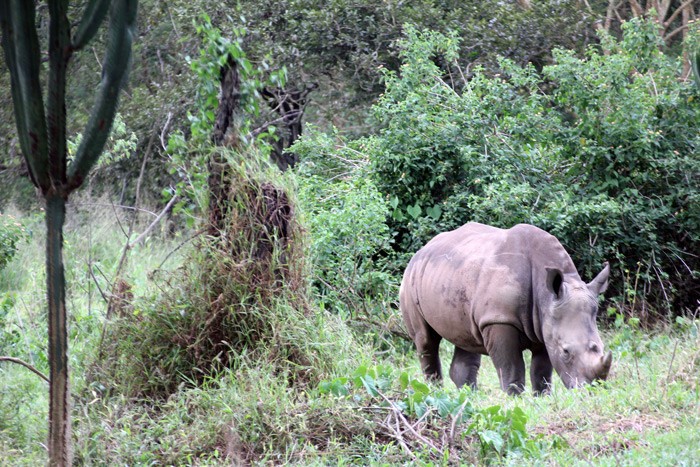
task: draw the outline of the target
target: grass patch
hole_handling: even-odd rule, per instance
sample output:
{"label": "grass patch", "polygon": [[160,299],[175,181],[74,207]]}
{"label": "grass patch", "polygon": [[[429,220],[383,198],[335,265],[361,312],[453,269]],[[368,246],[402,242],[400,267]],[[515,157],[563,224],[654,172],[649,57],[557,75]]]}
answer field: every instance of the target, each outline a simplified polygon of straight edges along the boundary
{"label": "grass patch", "polygon": [[[195,360],[180,353],[197,346],[159,346],[158,327],[182,326],[181,317],[215,301],[194,300],[193,288],[212,278],[182,274],[192,259],[207,252],[194,252],[194,242],[177,250],[182,239],[156,235],[132,253],[123,277],[134,297],[121,310],[129,332],[107,335],[107,348],[122,356],[122,369],[107,375],[91,372],[97,358],[106,309],[102,293],[110,290],[123,243],[120,226],[127,218],[92,206],[73,213],[66,231],[66,266],[69,282],[70,349],[76,462],[88,465],[267,465],[271,464],[322,465],[450,465],[465,464],[544,465],[696,465],[700,440],[700,344],[697,321],[687,319],[662,329],[630,333],[620,327],[603,331],[603,340],[613,348],[614,362],[609,380],[602,385],[579,390],[566,390],[556,375],[552,395],[508,397],[500,389],[496,373],[489,358],[483,358],[478,391],[457,390],[451,382],[425,385],[412,345],[377,327],[357,327],[309,302],[296,302],[277,289],[276,295],[255,308],[240,306],[233,311],[250,310],[254,326],[262,326],[255,343],[240,341],[227,364],[194,377]],[[24,222],[33,233],[0,277],[2,304],[0,353],[28,361],[46,373],[42,219],[28,217]],[[46,461],[48,388],[45,383],[22,367],[3,362],[0,367],[0,460],[3,465],[39,465]],[[169,390],[143,391],[142,383],[166,378]],[[398,313],[389,301],[375,304],[384,313]],[[180,330],[198,329],[193,315]],[[452,350],[443,343],[443,360],[448,363]],[[237,303],[243,304],[249,295],[241,294]]]}

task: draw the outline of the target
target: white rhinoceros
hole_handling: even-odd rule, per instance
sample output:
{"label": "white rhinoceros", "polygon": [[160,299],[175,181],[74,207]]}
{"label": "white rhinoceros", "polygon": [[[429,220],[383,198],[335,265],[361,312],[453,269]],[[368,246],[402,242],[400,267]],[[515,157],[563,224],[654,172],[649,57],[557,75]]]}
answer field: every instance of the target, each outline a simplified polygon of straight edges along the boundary
{"label": "white rhinoceros", "polygon": [[456,345],[449,376],[459,388],[466,383],[475,386],[482,355],[489,355],[496,367],[502,388],[510,394],[522,393],[525,383],[525,366],[522,353],[528,348],[532,353],[531,382],[536,395],[549,390],[553,366],[568,389],[608,377],[612,359],[610,351],[606,355],[596,326],[597,298],[607,288],[609,273],[608,264],[589,285],[582,281],[569,255],[555,237],[534,226],[521,224],[506,230],[476,223],[469,223],[457,229],[437,235],[415,254],[406,269],[400,288],[400,307],[409,333],[418,351],[422,369],[428,379],[442,379],[439,345],[443,338]]}

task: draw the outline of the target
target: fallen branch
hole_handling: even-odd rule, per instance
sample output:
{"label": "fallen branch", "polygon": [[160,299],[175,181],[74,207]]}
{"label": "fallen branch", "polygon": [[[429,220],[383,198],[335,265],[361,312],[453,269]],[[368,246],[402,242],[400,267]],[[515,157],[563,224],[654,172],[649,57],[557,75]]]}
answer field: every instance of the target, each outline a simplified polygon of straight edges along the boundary
{"label": "fallen branch", "polygon": [[[106,294],[102,289],[94,273],[93,267],[92,263],[91,265],[89,265],[88,269],[93,280],[105,303],[109,303],[109,299]],[[99,267],[96,268],[99,270]],[[100,273],[102,273],[101,270]]]}
{"label": "fallen branch", "polygon": [[[442,451],[435,447],[431,441],[420,434],[416,430],[405,417],[399,407],[379,390],[375,391],[388,403],[395,415],[397,423],[397,430],[395,433],[395,437],[400,436],[402,440],[403,434],[407,433],[407,432],[414,436],[417,440],[426,446],[432,451],[439,456],[443,455]],[[402,432],[399,427],[399,422],[406,428]],[[389,427],[393,433],[395,430]]]}
{"label": "fallen branch", "polygon": [[[410,456],[414,461],[418,461],[416,455],[413,453],[404,439],[401,432],[398,418],[394,410],[387,415],[387,419],[385,421],[385,425],[391,433],[390,434],[400,445],[406,454]],[[391,419],[393,415],[396,425],[395,429],[392,425]]]}
{"label": "fallen branch", "polygon": [[43,379],[48,383],[50,382],[49,378],[33,366],[30,364],[20,359],[12,357],[4,356],[0,356],[0,361],[7,361],[21,365],[27,368]]}

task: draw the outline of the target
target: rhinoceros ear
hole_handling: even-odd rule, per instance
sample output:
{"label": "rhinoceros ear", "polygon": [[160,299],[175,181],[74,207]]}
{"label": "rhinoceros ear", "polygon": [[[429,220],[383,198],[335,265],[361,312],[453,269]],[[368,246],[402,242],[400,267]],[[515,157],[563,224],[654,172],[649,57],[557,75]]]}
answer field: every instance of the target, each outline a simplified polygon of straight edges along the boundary
{"label": "rhinoceros ear", "polygon": [[608,286],[609,281],[610,267],[607,261],[602,271],[587,285],[590,291],[596,296],[605,292]]}
{"label": "rhinoceros ear", "polygon": [[562,291],[563,276],[560,270],[555,268],[551,268],[547,267],[546,270],[547,274],[546,281],[547,288],[558,300]]}

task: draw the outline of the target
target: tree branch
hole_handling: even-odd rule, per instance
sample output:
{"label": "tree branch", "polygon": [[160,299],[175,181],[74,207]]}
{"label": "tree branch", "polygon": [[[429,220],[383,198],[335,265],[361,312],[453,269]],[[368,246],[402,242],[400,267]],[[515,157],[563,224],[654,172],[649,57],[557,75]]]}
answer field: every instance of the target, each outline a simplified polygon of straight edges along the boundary
{"label": "tree branch", "polygon": [[137,245],[141,243],[144,239],[170,210],[174,204],[178,200],[178,196],[179,195],[175,194],[168,203],[158,216],[153,221],[135,240],[128,245],[128,249],[130,249]]}
{"label": "tree branch", "polygon": [[95,35],[101,23],[109,10],[110,0],[93,0],[88,3],[77,31],[72,41],[72,46],[74,50],[78,50],[85,46]]}
{"label": "tree branch", "polygon": [[[671,24],[682,11],[688,6],[697,0],[687,0],[677,8],[671,15],[668,20],[664,21],[662,17],[659,18],[662,25],[663,23],[664,28],[668,28]],[[686,26],[688,25],[683,25]]]}
{"label": "tree branch", "polygon": [[23,366],[27,368],[36,374],[43,379],[48,383],[50,382],[49,378],[33,366],[30,364],[20,359],[12,357],[4,356],[0,356],[0,362],[5,361],[18,364]]}
{"label": "tree branch", "polygon": [[39,43],[35,26],[35,14],[34,1],[0,1],[0,25],[2,29],[2,44],[5,51],[5,61],[10,72],[12,99],[20,143],[33,183],[45,193],[51,188],[51,182],[49,176],[47,133],[40,78],[40,58]]}
{"label": "tree branch", "polygon": [[136,0],[122,0],[112,3],[110,13],[109,34],[101,84],[83,138],[68,172],[68,187],[69,191],[81,186],[88,173],[99,157],[109,134],[116,111],[119,93],[126,79],[128,69],[131,56],[131,46],[134,34],[136,13]]}

